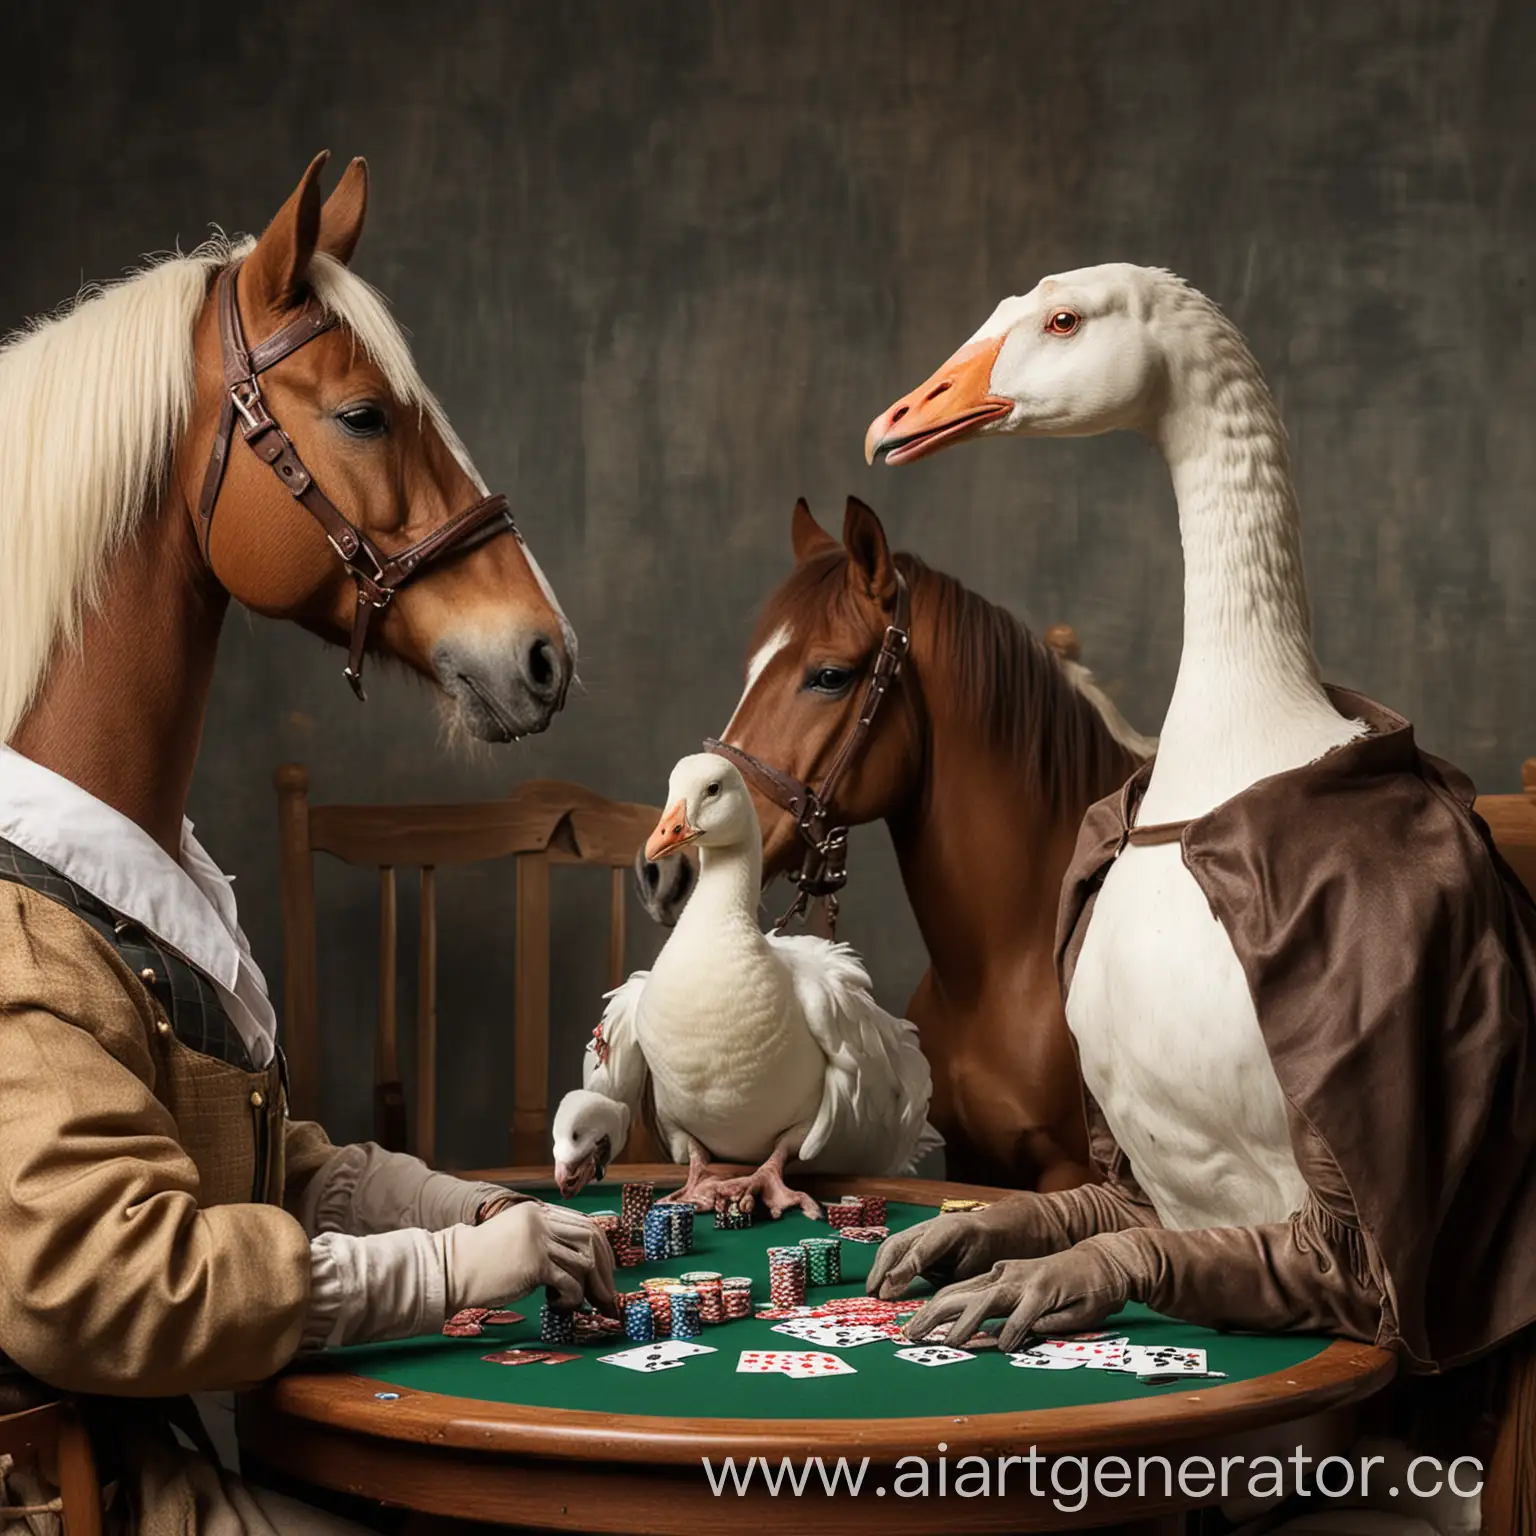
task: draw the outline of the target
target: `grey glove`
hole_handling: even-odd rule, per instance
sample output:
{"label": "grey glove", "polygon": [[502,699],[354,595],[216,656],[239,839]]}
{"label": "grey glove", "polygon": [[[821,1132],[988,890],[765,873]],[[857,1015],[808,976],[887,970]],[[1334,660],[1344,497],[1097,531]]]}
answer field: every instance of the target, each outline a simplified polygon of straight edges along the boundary
{"label": "grey glove", "polygon": [[1155,1213],[1135,1203],[1113,1185],[1097,1184],[1051,1194],[1020,1193],[1004,1198],[984,1210],[941,1215],[888,1238],[876,1255],[867,1283],[867,1292],[891,1300],[903,1295],[919,1276],[939,1285],[984,1274],[1002,1260],[1039,1258],[1059,1252],[1093,1235],[1156,1224]]}
{"label": "grey glove", "polygon": [[1017,1348],[1028,1332],[1069,1333],[1094,1326],[1133,1299],[1181,1321],[1218,1329],[1264,1332],[1305,1331],[1375,1341],[1391,1318],[1388,1299],[1364,1234],[1325,1211],[1312,1196],[1288,1223],[1175,1231],[1143,1228],[1094,1236],[1065,1251],[1038,1258],[998,1262],[988,1271],[942,1289],[906,1326],[909,1338],[924,1339],[941,1323],[949,1323],[949,1341],[969,1339],[987,1318],[1007,1318],[998,1342],[1003,1350]]}

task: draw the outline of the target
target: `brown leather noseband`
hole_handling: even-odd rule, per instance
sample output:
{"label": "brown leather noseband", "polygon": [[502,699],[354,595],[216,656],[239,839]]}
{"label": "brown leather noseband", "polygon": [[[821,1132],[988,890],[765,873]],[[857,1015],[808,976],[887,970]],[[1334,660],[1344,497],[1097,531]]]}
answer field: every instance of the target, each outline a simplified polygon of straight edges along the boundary
{"label": "brown leather noseband", "polygon": [[198,506],[200,544],[205,563],[213,570],[210,552],[211,525],[237,421],[243,440],[320,525],[356,589],[356,603],[345,675],[358,699],[363,700],[362,669],[372,616],[388,607],[398,590],[444,557],[507,531],[520,537],[504,495],[488,495],[399,553],[387,555],[325,496],[300,458],[291,439],[266,409],[258,376],[338,323],[311,298],[297,317],[255,346],[247,348],[237,306],[238,263],[221,270],[216,287],[225,388],[220,416]]}
{"label": "brown leather noseband", "polygon": [[774,804],[795,818],[796,832],[805,849],[799,871],[793,877],[798,889],[794,902],[773,927],[781,933],[791,921],[806,912],[812,900],[824,901],[831,930],[835,935],[840,892],[847,882],[847,824],[834,809],[837,786],[865,744],[882,702],[902,671],[910,645],[910,593],[905,579],[897,571],[895,607],[861,699],[858,714],[817,790],[740,748],[715,738],[705,739],[704,750],[727,757]]}

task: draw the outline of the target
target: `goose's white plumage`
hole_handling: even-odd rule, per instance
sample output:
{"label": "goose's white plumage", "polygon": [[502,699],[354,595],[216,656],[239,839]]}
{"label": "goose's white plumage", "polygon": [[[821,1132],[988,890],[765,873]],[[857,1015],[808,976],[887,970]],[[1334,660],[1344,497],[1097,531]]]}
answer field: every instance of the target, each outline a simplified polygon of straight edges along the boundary
{"label": "goose's white plumage", "polygon": [[[564,1098],[555,1119],[555,1157],[571,1186],[589,1171],[590,1149],[604,1137],[617,1150],[648,1091],[668,1153],[694,1170],[688,1189],[710,1199],[720,1181],[704,1177],[708,1159],[762,1164],[791,1157],[804,1169],[870,1175],[903,1174],[941,1141],[926,1120],[932,1080],[913,1025],[884,1012],[875,1001],[866,969],[849,946],[813,937],[764,934],[757,923],[762,843],[752,802],[736,769],[723,758],[702,754],[683,760],[673,772],[668,810],[657,833],[684,827],[701,848],[698,886],[651,972],[637,972],[611,994],[584,1065],[583,1089]],[[777,1165],[764,1190],[774,1204]]]}
{"label": "goose's white plumage", "polygon": [[[954,385],[938,392],[936,375],[873,423],[865,446],[902,462],[969,435],[1079,436],[1126,428],[1143,432],[1163,450],[1176,490],[1185,563],[1184,641],[1179,671],[1139,818],[1146,825],[1199,816],[1269,774],[1305,764],[1360,733],[1363,726],[1338,714],[1324,692],[1311,642],[1297,509],[1284,431],[1270,391],[1240,333],[1211,301],[1165,271],[1113,263],[1046,278],[1028,295],[1006,300],[940,373]],[[1282,1096],[1238,958],[1174,845],[1127,847],[1105,877],[1075,970],[1066,1010],[1085,1078],[1166,1226],[1194,1227],[1282,1220],[1299,1205],[1305,1189],[1289,1140]]]}

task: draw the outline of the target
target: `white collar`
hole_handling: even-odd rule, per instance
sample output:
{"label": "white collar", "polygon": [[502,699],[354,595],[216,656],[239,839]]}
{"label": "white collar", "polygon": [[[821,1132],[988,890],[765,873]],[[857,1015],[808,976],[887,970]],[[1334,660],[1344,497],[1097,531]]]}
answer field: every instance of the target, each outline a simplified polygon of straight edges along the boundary
{"label": "white collar", "polygon": [[[0,835],[51,867],[122,915],[129,917],[213,979],[226,993],[238,994],[261,1014],[266,987],[240,931],[231,883],[195,839],[191,821],[183,821],[180,863],[176,862],[139,825],[65,778],[0,744]],[[259,1059],[269,1055],[273,1028],[262,1018],[254,1031],[265,1039],[265,1049],[249,1037],[250,1021],[241,1018],[242,1008],[231,1015]]]}

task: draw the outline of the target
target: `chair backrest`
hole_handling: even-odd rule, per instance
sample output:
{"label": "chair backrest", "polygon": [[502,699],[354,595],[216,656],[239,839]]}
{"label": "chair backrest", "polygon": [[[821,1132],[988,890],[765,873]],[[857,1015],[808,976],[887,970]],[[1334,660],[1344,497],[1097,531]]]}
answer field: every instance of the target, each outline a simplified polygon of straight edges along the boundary
{"label": "chair backrest", "polygon": [[19,1533],[28,1514],[58,1516],[65,1536],[100,1536],[102,1525],[101,1491],[89,1434],[72,1400],[56,1400],[16,1412],[0,1414],[0,1457],[12,1458],[22,1466],[35,1466],[60,1492],[46,1504],[35,1506],[0,1506],[0,1529]]}
{"label": "chair backrest", "polygon": [[1522,770],[1522,792],[1518,794],[1478,796],[1474,807],[1488,824],[1501,854],[1519,876],[1529,891],[1536,897],[1536,757],[1525,761]]}
{"label": "chair backrest", "polygon": [[[351,865],[377,868],[380,891],[380,967],[375,1059],[375,1137],[384,1146],[434,1160],[436,1145],[437,934],[435,887],[437,869],[504,858],[515,859],[515,896],[512,1163],[546,1163],[549,1155],[550,868],[554,865],[598,865],[611,869],[606,984],[609,989],[624,980],[626,905],[632,861],[661,814],[654,808],[610,800],[579,785],[554,781],[527,782],[501,801],[434,805],[310,805],[307,769],[293,763],[277,769],[285,968],[283,1025],[293,1114],[314,1119],[319,1107],[319,1046],[317,1028],[317,942],[313,856],[322,852]],[[420,879],[415,1105],[410,1136],[400,1066],[397,990],[398,949],[396,872],[416,868]],[[631,1137],[631,1157],[650,1152]]]}

